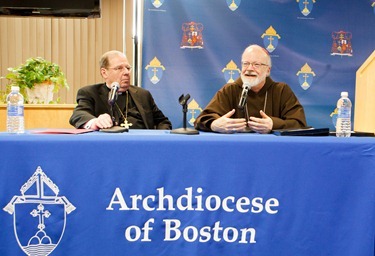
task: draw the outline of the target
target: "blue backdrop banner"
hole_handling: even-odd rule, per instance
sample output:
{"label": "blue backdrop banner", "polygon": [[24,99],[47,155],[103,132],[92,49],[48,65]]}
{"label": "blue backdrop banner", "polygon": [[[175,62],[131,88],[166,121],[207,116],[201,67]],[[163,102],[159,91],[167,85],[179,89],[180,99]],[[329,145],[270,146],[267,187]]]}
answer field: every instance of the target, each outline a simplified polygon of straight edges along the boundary
{"label": "blue backdrop banner", "polygon": [[267,49],[271,56],[273,64],[270,76],[276,81],[281,81],[289,84],[305,108],[308,124],[315,127],[325,127],[334,128],[336,102],[340,96],[340,91],[348,91],[354,107],[356,71],[374,50],[375,0],[343,1],[297,0],[254,0],[250,1],[232,0],[163,0],[145,0],[143,16],[142,69],[142,86],[151,91],[161,109],[171,120],[175,128],[182,126],[182,110],[179,105],[178,98],[181,94],[191,94],[191,100],[188,106],[188,124],[192,125],[196,117],[214,95],[224,84],[237,78],[240,73],[241,53],[250,44],[258,44]]}

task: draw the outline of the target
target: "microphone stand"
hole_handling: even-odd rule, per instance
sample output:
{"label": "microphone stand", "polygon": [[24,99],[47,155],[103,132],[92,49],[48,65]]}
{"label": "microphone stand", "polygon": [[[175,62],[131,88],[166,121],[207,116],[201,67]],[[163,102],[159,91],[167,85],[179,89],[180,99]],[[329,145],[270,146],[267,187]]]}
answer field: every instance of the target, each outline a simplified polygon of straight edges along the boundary
{"label": "microphone stand", "polygon": [[249,118],[249,117],[247,105],[247,97],[244,101],[244,106],[238,106],[239,109],[243,112],[246,122],[246,126],[245,131],[242,132],[244,133],[249,133],[253,131],[251,130],[250,129],[248,124]]}
{"label": "microphone stand", "polygon": [[125,128],[117,125],[119,124],[117,123],[115,118],[113,109],[114,105],[117,100],[117,93],[116,91],[116,95],[113,101],[108,101],[108,103],[110,107],[110,114],[113,124],[113,126],[109,128],[102,129],[98,130],[102,132],[113,133],[118,133],[127,132],[130,130],[127,128]]}
{"label": "microphone stand", "polygon": [[110,104],[110,114],[112,121],[114,125],[117,125],[115,121],[115,119],[113,109],[113,104],[110,103],[109,106]]}
{"label": "microphone stand", "polygon": [[188,93],[185,97],[183,94],[179,97],[179,102],[182,106],[183,114],[183,126],[182,128],[178,128],[171,131],[172,134],[181,134],[194,135],[199,134],[199,131],[195,130],[196,129],[187,128],[187,102],[190,97],[190,96]]}

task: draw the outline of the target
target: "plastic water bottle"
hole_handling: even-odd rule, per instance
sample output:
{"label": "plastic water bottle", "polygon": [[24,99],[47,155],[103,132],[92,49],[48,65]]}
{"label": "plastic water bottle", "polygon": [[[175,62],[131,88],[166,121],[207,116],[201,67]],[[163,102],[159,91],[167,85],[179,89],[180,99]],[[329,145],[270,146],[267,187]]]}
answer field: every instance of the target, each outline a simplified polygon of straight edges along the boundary
{"label": "plastic water bottle", "polygon": [[11,91],[7,97],[7,132],[10,133],[24,133],[24,99],[22,95],[19,91],[21,89],[17,86],[11,86]]}
{"label": "plastic water bottle", "polygon": [[336,126],[336,136],[339,137],[350,137],[351,133],[351,112],[352,104],[349,98],[348,97],[348,92],[341,92],[341,98],[338,100],[337,105],[338,112]]}

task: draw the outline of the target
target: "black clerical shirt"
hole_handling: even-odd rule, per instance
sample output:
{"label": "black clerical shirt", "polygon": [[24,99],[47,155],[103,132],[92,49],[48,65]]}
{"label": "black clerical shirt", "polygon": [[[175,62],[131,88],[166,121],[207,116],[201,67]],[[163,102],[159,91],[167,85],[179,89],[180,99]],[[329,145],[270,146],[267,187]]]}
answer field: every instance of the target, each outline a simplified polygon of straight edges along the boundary
{"label": "black clerical shirt", "polygon": [[[113,110],[116,124],[114,125],[120,125],[125,122],[124,121],[124,117],[128,116],[127,117],[128,123],[131,123],[130,129],[146,129],[146,127],[138,110],[130,94],[130,93],[123,92],[125,93],[118,94],[118,98],[114,106],[113,105]],[[122,115],[120,112],[121,109]],[[129,100],[129,102],[126,101]]]}

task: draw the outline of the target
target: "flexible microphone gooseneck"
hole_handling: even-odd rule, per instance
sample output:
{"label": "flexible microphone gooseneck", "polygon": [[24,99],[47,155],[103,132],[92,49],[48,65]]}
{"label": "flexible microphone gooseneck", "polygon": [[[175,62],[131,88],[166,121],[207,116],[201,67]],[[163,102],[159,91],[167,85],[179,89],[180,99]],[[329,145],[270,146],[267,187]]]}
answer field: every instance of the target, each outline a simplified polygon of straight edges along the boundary
{"label": "flexible microphone gooseneck", "polygon": [[113,106],[117,99],[118,95],[118,91],[120,87],[118,82],[113,82],[111,85],[111,90],[108,95],[108,104],[111,106]]}
{"label": "flexible microphone gooseneck", "polygon": [[238,108],[242,110],[243,108],[244,110],[245,103],[246,105],[248,91],[251,87],[249,83],[245,82],[244,81],[242,88],[243,86],[243,88],[240,99],[238,106]]}

